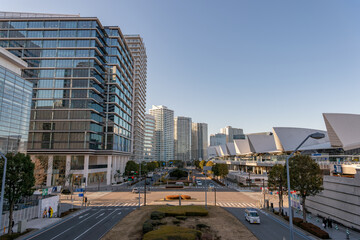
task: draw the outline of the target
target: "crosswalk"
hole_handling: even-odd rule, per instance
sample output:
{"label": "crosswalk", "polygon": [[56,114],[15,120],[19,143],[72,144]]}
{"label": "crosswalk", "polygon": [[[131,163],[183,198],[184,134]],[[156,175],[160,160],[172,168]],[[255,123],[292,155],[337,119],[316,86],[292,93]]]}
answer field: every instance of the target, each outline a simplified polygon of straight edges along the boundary
{"label": "crosswalk", "polygon": [[257,206],[255,204],[251,203],[233,203],[227,202],[229,203],[223,202],[219,202],[215,205],[223,207],[240,208],[256,208]]}
{"label": "crosswalk", "polygon": [[[137,202],[129,202],[123,203],[125,202],[118,202],[106,203],[98,202],[100,203],[94,202],[96,203],[91,203],[90,206],[95,207],[135,207],[139,205],[139,203]],[[142,202],[140,206],[143,206],[143,204]]]}

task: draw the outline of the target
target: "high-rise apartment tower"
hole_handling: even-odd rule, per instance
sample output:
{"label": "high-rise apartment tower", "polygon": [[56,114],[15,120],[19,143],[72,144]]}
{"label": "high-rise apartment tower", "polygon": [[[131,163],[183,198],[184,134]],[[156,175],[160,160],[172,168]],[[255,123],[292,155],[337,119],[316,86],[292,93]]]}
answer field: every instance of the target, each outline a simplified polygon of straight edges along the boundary
{"label": "high-rise apartment tower", "polygon": [[174,158],[177,160],[187,161],[191,160],[191,136],[192,122],[191,118],[178,116],[180,117],[175,117],[174,122],[174,134],[175,154]]}
{"label": "high-rise apartment tower", "polygon": [[192,123],[191,138],[191,159],[194,160],[206,160],[207,158],[208,138],[208,125],[205,123]]}

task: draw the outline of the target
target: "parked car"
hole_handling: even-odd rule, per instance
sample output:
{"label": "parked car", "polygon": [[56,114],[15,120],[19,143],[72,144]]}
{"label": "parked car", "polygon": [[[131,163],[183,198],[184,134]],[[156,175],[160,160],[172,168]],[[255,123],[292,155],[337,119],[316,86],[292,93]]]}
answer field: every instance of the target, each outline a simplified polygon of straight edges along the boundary
{"label": "parked car", "polygon": [[197,183],[198,186],[202,186],[202,182],[198,180]]}
{"label": "parked car", "polygon": [[209,183],[209,188],[214,188],[215,187],[213,183]]}
{"label": "parked car", "polygon": [[132,191],[132,193],[139,193],[139,189],[137,188],[133,188]]}
{"label": "parked car", "polygon": [[249,208],[245,210],[245,220],[249,222],[250,223],[256,223],[260,224],[260,217],[257,212],[257,210],[252,208]]}

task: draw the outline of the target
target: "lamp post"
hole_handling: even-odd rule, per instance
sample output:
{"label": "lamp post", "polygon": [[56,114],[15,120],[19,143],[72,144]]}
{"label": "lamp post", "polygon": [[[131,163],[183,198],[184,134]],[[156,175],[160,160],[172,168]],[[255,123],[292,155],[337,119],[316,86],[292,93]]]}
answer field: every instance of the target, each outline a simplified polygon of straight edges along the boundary
{"label": "lamp post", "polygon": [[297,152],[300,147],[310,138],[317,139],[321,139],[325,137],[325,134],[318,132],[317,132],[307,136],[293,152],[286,158],[287,172],[287,179],[288,193],[289,217],[290,235],[290,240],[292,240],[294,239],[293,232],[293,219],[291,206],[290,191],[290,184],[289,165],[289,159],[293,156],[295,152]]}
{"label": "lamp post", "polygon": [[2,219],[3,207],[4,199],[5,183],[6,173],[7,163],[7,159],[4,154],[0,152],[0,156],[5,160],[3,173],[2,182],[1,194],[0,205],[0,227],[3,225],[1,225],[2,223]]}

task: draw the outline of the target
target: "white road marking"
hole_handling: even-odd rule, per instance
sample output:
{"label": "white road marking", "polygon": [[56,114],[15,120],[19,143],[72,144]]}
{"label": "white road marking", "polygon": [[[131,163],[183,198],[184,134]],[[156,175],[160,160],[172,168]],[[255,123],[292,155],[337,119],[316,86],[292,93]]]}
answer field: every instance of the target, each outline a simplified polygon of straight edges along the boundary
{"label": "white road marking", "polygon": [[100,215],[96,217],[96,219],[100,217],[106,213],[104,213],[100,214]]}
{"label": "white road marking", "polygon": [[80,216],[79,215],[79,219],[80,219],[87,216],[88,215],[90,214],[88,212],[87,214]]}

